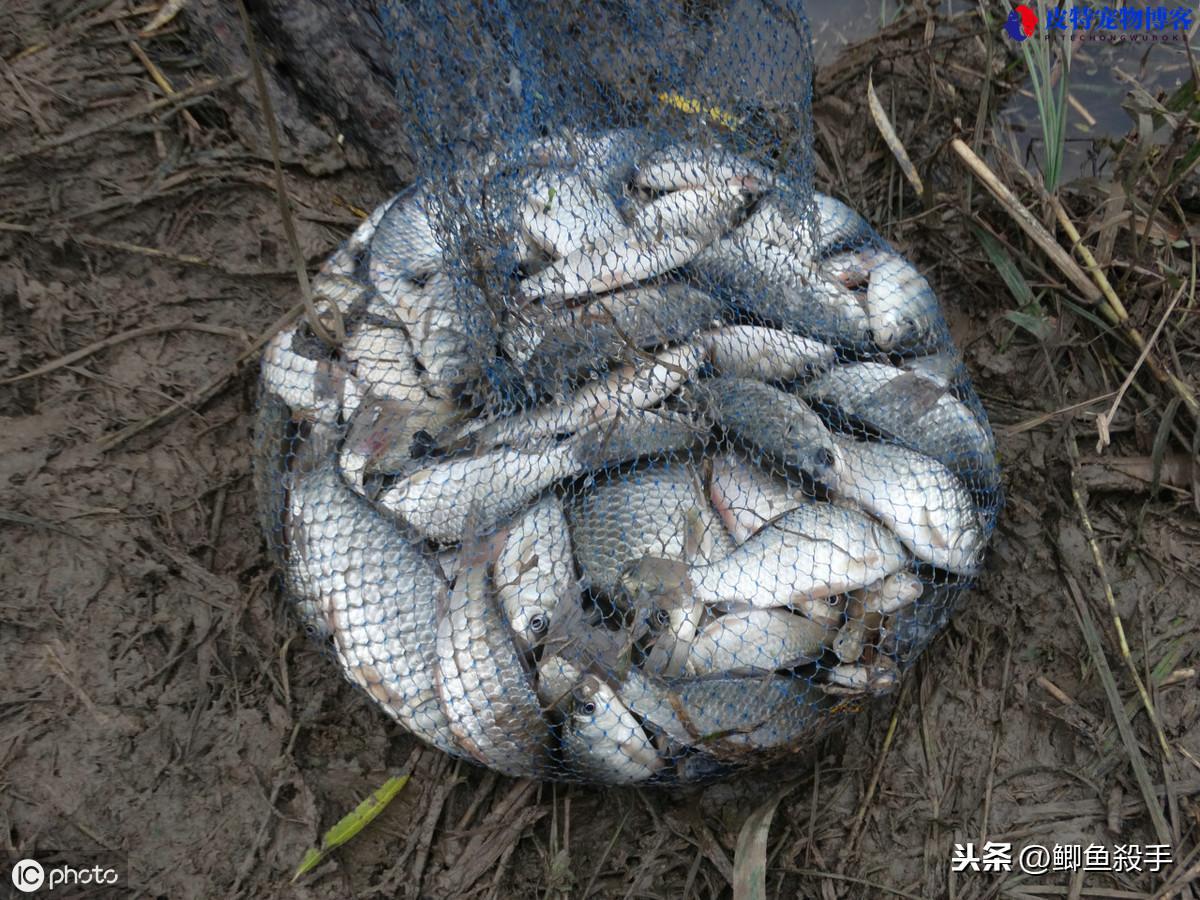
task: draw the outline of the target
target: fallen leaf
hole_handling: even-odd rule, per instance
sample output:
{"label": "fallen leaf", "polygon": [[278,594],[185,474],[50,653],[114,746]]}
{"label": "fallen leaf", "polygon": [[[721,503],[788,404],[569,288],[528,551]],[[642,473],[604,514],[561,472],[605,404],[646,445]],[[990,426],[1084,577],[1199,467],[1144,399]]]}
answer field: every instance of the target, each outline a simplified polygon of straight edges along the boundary
{"label": "fallen leaf", "polygon": [[352,839],[380,814],[408,782],[410,776],[406,775],[401,777],[391,777],[369,797],[361,803],[326,832],[318,849],[309,848],[291,881],[294,882],[317,866],[330,851]]}
{"label": "fallen leaf", "polygon": [[735,850],[732,883],[734,900],[766,900],[766,853],[771,821],[779,802],[794,788],[790,786],[778,792],[765,803],[749,815],[740,832]]}

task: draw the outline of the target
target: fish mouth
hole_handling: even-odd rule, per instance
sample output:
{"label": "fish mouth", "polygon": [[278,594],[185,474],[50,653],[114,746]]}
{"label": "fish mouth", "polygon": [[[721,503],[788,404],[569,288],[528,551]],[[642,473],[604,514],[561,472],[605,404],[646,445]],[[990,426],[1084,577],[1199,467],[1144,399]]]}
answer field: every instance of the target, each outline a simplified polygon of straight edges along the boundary
{"label": "fish mouth", "polygon": [[827,486],[836,486],[844,469],[844,462],[840,452],[835,446],[822,446],[813,451],[811,456],[810,473],[815,480]]}

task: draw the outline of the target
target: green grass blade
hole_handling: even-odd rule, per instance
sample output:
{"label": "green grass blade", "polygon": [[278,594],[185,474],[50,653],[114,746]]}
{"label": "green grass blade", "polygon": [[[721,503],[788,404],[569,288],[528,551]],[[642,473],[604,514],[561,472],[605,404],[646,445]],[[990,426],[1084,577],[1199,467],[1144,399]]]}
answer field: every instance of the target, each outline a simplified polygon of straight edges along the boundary
{"label": "green grass blade", "polygon": [[[1037,106],[1044,146],[1043,178],[1047,190],[1052,193],[1056,188],[1062,173],[1067,123],[1067,96],[1071,54],[1069,38],[1064,39],[1061,73],[1057,85],[1052,82],[1053,73],[1054,37],[1044,26],[1021,44],[1022,56],[1029,74],[1032,90]],[[1039,0],[1038,5],[1039,22],[1046,23],[1046,2]]]}
{"label": "green grass blade", "polygon": [[972,226],[976,236],[993,265],[1000,275],[1019,307],[1024,308],[1034,303],[1035,299],[1031,288],[1004,247],[987,231],[977,226]]}
{"label": "green grass blade", "polygon": [[390,778],[352,811],[341,819],[325,833],[320,848],[307,851],[292,880],[294,882],[317,866],[330,851],[348,842],[380,814],[407,784],[410,776],[406,776]]}
{"label": "green grass blade", "polygon": [[1054,333],[1054,327],[1043,315],[1030,313],[1018,310],[1010,310],[1005,313],[1005,318],[1012,323],[1028,332],[1039,341],[1047,341]]}

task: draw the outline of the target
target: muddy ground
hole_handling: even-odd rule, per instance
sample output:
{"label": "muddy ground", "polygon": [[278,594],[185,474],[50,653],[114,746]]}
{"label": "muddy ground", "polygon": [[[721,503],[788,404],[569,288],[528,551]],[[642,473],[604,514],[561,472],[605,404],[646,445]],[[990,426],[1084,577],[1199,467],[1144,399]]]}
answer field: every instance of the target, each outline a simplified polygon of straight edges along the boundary
{"label": "muddy ground", "polygon": [[[1200,524],[1188,478],[1157,493],[1094,462],[1096,406],[1045,416],[1116,389],[1103,334],[1064,306],[1055,309],[1041,341],[1004,318],[1014,305],[968,228],[969,215],[1005,230],[1005,215],[950,160],[945,142],[974,130],[988,58],[976,24],[965,20],[927,33],[925,14],[908,14],[866,48],[844,54],[818,81],[817,140],[822,186],[855,204],[931,277],[998,434],[1008,500],[985,574],[969,605],[904,680],[903,687],[786,769],[698,789],[612,790],[515,783],[421,749],[336,675],[281,604],[257,525],[248,464],[256,373],[240,357],[297,300],[264,137],[243,85],[212,88],[185,15],[137,45],[190,101],[138,114],[161,94],[130,42],[153,8],[18,0],[0,23],[0,722],[0,844],[6,857],[116,868],[122,888],[78,889],[77,896],[218,897],[729,897],[734,846],[745,816],[782,784],[790,785],[770,832],[769,897],[1197,897],[1200,823]],[[305,131],[285,129],[285,166],[303,252],[314,266],[347,236],[358,216],[401,187],[394,167],[374,164],[316,113]],[[1030,844],[1173,844],[1173,860],[1158,873],[950,873],[954,842]],[[412,771],[412,783],[367,831],[296,885],[289,880],[307,847],[390,774]],[[1069,440],[1085,458],[1084,499],[1124,628],[1170,752],[1160,746],[1118,650],[1102,584],[1070,486]],[[938,193],[928,210],[905,187],[864,110],[868,60],[902,137]],[[1142,377],[1115,420],[1107,458],[1148,455],[1167,395]],[[1195,313],[1171,363],[1196,386]],[[1133,729],[1123,741],[1103,681],[1109,672]],[[1152,330],[1161,296],[1130,297],[1131,313]],[[1142,760],[1161,817],[1156,831],[1132,764]],[[1054,272],[1036,259],[1030,271],[1057,290]],[[917,86],[929,65],[940,72],[937,90]],[[122,431],[166,410],[171,415],[137,433]],[[1086,623],[1097,628],[1102,654],[1088,650]],[[13,377],[58,361],[54,370],[15,382]]]}

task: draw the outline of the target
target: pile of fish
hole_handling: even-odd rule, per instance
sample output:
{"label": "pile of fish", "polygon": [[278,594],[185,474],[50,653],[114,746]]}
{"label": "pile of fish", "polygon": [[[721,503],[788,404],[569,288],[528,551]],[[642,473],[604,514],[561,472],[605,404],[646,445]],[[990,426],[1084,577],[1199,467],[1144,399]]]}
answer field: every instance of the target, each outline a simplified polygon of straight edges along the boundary
{"label": "pile of fish", "polygon": [[281,331],[264,351],[256,468],[265,529],[284,573],[285,586],[311,630],[325,640],[343,671],[406,729],[435,746],[507,774],[620,783],[700,779],[805,748],[843,711],[892,688],[979,570],[1000,498],[993,438],[955,355],[929,283],[843,203],[821,195],[805,198],[768,166],[717,147],[674,145],[647,152],[637,131],[565,133],[478,163],[477,182],[509,189],[482,193],[464,213],[494,224],[484,255],[452,240],[455,208],[427,185],[416,185],[375,210],[314,279],[316,295],[339,310],[346,339],[331,348],[303,321]]}

